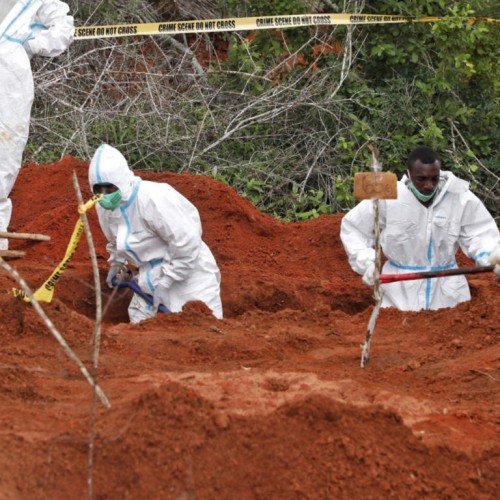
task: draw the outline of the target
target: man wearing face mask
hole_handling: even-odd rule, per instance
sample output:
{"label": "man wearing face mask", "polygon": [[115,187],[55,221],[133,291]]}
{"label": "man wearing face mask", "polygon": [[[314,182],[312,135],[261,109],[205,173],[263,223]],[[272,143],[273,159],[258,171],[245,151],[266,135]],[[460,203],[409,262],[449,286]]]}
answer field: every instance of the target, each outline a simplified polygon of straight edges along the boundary
{"label": "man wearing face mask", "polygon": [[[0,231],[7,231],[11,219],[12,203],[9,197],[21,167],[23,153],[28,138],[31,110],[34,97],[34,85],[30,62],[32,56],[56,57],[69,47],[73,41],[74,23],[73,17],[68,14],[69,8],[65,2],[58,0],[0,0]],[[0,250],[7,250],[8,240],[0,237]]]}
{"label": "man wearing face mask", "polygon": [[[447,171],[442,171],[437,153],[429,147],[419,146],[411,152],[407,161],[407,172],[398,183],[397,200],[379,200],[380,241],[383,254],[387,259],[381,272],[385,274],[397,274],[421,271],[435,271],[457,268],[456,253],[459,248],[479,266],[496,265],[495,273],[500,274],[500,234],[494,219],[482,203],[469,189],[469,184]],[[465,275],[396,282],[382,285],[383,295],[382,307],[395,307],[401,310],[416,310],[452,307],[461,302],[470,300],[470,292]],[[353,270],[362,276],[365,284],[373,286],[375,263],[374,234],[374,209],[372,200],[363,200],[344,216],[341,225],[341,239]]]}
{"label": "man wearing face mask", "polygon": [[161,304],[172,312],[180,312],[187,301],[203,301],[212,311],[215,317],[222,318],[222,307],[220,295],[220,272],[212,253],[202,239],[202,228],[198,210],[183,196],[168,184],[145,181],[133,173],[122,154],[111,146],[104,144],[96,150],[89,167],[89,183],[93,193],[103,195],[96,207],[99,223],[108,241],[106,248],[110,256],[108,260],[110,267],[106,281],[109,287],[113,287],[125,266],[130,263],[138,269],[137,284],[143,292],[153,296],[153,305],[148,304],[140,295],[134,294],[128,309],[130,321],[135,323],[154,316]]}

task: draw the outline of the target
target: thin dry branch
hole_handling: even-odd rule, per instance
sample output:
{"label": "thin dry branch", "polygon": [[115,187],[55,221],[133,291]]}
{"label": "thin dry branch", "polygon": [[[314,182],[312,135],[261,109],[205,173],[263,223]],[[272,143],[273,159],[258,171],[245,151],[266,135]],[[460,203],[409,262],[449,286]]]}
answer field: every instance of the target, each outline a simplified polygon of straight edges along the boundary
{"label": "thin dry branch", "polygon": [[[82,213],[81,215],[88,244],[92,265],[94,280],[96,303],[96,319],[94,332],[92,338],[94,347],[93,354],[93,378],[97,381],[102,321],[102,304],[100,283],[96,252],[91,231],[86,213]],[[89,437],[88,473],[87,477],[88,495],[89,499],[93,499],[93,474],[94,456],[97,403],[97,395],[94,388],[91,409],[91,417]],[[84,202],[77,176],[75,171],[73,171],[72,180],[77,199],[80,206],[84,204]]]}

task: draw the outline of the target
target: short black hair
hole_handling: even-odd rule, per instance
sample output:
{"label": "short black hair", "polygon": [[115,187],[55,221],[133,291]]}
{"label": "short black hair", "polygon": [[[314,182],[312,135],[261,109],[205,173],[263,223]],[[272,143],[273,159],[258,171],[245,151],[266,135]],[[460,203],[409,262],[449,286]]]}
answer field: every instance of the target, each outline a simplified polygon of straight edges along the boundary
{"label": "short black hair", "polygon": [[411,169],[415,162],[419,160],[424,164],[431,164],[437,161],[440,161],[438,155],[432,148],[425,146],[418,146],[411,151],[408,157],[407,162],[407,168]]}

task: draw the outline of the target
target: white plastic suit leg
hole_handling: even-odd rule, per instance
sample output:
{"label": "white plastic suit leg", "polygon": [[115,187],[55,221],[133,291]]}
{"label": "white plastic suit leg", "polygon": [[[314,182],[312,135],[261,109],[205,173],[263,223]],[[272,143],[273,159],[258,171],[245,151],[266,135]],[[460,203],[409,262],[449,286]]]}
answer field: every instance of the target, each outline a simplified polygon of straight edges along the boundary
{"label": "white plastic suit leg", "polygon": [[154,308],[138,295],[134,293],[128,308],[129,319],[131,323],[138,323],[146,319],[153,318],[156,314]]}
{"label": "white plastic suit leg", "polygon": [[174,283],[169,291],[170,293],[170,303],[166,305],[172,312],[182,311],[183,305],[190,301],[202,301],[209,307],[216,318],[221,319],[223,316],[222,309],[222,305],[220,297],[220,274],[215,275],[207,273],[199,273],[186,283]]}
{"label": "white plastic suit leg", "polygon": [[[26,71],[25,67],[17,68],[9,64],[11,53],[7,58],[4,52],[13,48],[1,43],[0,48],[0,179],[0,231],[7,231],[10,222],[12,210],[12,204],[9,197],[22,164],[22,156],[28,138],[30,115],[33,98],[33,84],[31,73]],[[8,241],[0,238],[0,248],[4,249],[8,248]],[[23,49],[21,56],[27,58]]]}
{"label": "white plastic suit leg", "polygon": [[[164,304],[172,313],[181,312],[185,304],[190,301],[202,301],[209,307],[216,318],[222,319],[223,315],[222,303],[220,296],[220,273],[199,273],[186,283],[177,284],[173,284],[169,292],[169,300],[168,304]],[[135,293],[128,307],[129,318],[131,323],[136,323],[155,316],[156,312],[154,308]]]}
{"label": "white plastic suit leg", "polygon": [[[68,15],[69,7],[66,3],[59,0],[1,0],[0,15],[0,230],[7,230],[10,222],[12,207],[9,197],[22,164],[22,158],[28,137],[31,111],[34,96],[33,79],[30,62],[31,56],[36,55],[51,57],[59,55],[69,46],[73,39],[73,17]],[[0,246],[6,248],[8,244],[7,240],[2,240]]]}

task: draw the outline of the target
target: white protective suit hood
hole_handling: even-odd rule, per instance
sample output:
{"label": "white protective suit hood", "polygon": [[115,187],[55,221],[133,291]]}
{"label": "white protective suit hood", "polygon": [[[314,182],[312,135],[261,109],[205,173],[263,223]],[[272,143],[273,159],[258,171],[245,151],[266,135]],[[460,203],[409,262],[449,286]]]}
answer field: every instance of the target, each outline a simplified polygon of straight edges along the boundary
{"label": "white protective suit hood", "polygon": [[133,172],[129,167],[126,159],[118,150],[111,146],[103,143],[96,151],[91,161],[89,169],[89,182],[91,191],[95,184],[106,183],[114,184],[122,192],[122,201],[128,201],[132,194],[135,183],[139,178],[133,174]]}

